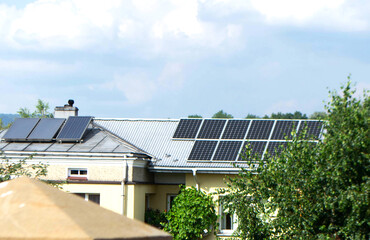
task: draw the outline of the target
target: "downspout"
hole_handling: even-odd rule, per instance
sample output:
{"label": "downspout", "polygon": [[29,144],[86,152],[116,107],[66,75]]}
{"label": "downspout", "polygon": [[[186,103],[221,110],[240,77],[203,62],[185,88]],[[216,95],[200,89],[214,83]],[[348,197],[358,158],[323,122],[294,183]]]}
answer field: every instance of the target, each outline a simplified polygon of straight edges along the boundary
{"label": "downspout", "polygon": [[197,169],[192,169],[193,175],[196,185],[196,189],[199,190],[200,190],[199,183],[198,184],[197,174],[196,176]]}
{"label": "downspout", "polygon": [[125,160],[123,172],[123,179],[121,183],[122,191],[122,215],[125,215],[126,204],[125,197],[126,197],[125,190],[125,184],[127,181],[127,169],[128,167],[127,160]]}

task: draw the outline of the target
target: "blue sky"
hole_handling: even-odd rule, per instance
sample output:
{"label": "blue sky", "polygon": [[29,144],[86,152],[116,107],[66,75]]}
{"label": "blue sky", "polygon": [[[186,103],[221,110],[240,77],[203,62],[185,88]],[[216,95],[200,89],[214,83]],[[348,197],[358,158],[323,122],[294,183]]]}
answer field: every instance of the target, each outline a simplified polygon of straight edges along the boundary
{"label": "blue sky", "polygon": [[91,115],[96,117],[133,118],[180,118],[196,113],[208,118],[221,109],[239,118],[243,118],[249,113],[261,115],[277,112],[293,112],[297,110],[308,114],[323,110],[323,101],[328,101],[328,89],[338,89],[350,73],[360,91],[370,88],[370,0],[237,0],[233,1],[219,0],[160,0],[140,1],[48,0],[30,1],[2,0],[0,7],[0,113],[16,113],[21,106],[33,109],[38,98],[48,102],[52,108],[66,104],[68,99],[74,99],[81,115]]}

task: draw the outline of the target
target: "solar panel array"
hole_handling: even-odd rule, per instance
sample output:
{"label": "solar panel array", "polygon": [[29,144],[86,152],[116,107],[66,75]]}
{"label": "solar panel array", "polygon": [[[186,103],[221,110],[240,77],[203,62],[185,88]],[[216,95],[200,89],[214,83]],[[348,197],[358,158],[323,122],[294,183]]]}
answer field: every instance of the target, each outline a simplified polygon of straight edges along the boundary
{"label": "solar panel array", "polygon": [[92,117],[69,117],[67,121],[63,118],[45,118],[41,119],[37,118],[20,118],[16,119],[12,125],[7,131],[3,138],[6,141],[19,141],[50,142],[56,140],[61,142],[64,141],[80,141],[82,138],[88,126],[91,121]]}
{"label": "solar panel array", "polygon": [[232,119],[181,119],[177,129],[173,136],[173,140],[190,140],[195,141],[193,148],[189,156],[188,160],[193,161],[245,161],[247,157],[245,153],[246,147],[250,147],[252,156],[263,157],[267,153],[273,156],[280,153],[282,148],[286,146],[287,142],[292,139],[292,133],[296,133],[299,135],[305,133],[304,138],[311,141],[319,139],[323,124],[322,122],[314,120],[280,120],[242,119],[238,120]]}

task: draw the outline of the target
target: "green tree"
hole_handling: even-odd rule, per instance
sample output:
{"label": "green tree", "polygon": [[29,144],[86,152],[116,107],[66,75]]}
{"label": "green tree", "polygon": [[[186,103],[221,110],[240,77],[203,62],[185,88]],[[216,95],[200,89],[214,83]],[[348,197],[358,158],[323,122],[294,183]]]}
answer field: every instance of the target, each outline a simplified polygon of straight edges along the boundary
{"label": "green tree", "polygon": [[1,151],[0,152],[0,182],[6,181],[11,179],[12,178],[21,176],[25,176],[29,177],[38,178],[42,176],[46,176],[47,172],[47,165],[46,165],[42,163],[34,164],[28,164],[27,161],[28,160],[32,159],[32,156],[27,158],[22,159],[17,161],[12,161],[5,157]]}
{"label": "green tree", "polygon": [[173,206],[167,214],[166,217],[168,221],[164,226],[164,230],[172,234],[175,240],[190,239],[188,240],[202,239],[205,234],[217,229],[217,216],[214,203],[211,196],[207,195],[203,192],[198,190],[193,187],[189,188],[182,186],[179,195],[174,199]]}
{"label": "green tree", "polygon": [[306,114],[302,114],[300,111],[296,111],[293,113],[284,113],[280,112],[276,113],[272,113],[270,117],[272,119],[306,119],[308,118]]}
{"label": "green tree", "polygon": [[256,119],[261,117],[258,116],[253,114],[249,114],[244,118],[249,119]]}
{"label": "green tree", "polygon": [[230,119],[234,117],[232,115],[227,113],[222,110],[218,111],[220,112],[215,113],[212,117],[213,118],[225,118],[225,119],[229,118]]}
{"label": "green tree", "polygon": [[256,156],[252,156],[250,149],[245,153],[252,169],[243,169],[237,178],[231,178],[228,184],[230,189],[221,191],[229,193],[223,200],[238,216],[238,229],[235,234],[244,239],[369,239],[370,228],[369,223],[370,218],[369,193],[370,181],[369,177],[370,167],[369,154],[370,134],[369,130],[370,102],[369,96],[365,94],[362,101],[355,98],[349,81],[346,86],[342,86],[342,94],[331,92],[331,100],[326,106],[328,114],[325,124],[324,138],[315,144],[309,141],[303,141],[303,136],[293,136],[293,140],[282,150],[281,154],[276,156],[268,155],[262,160]]}
{"label": "green tree", "polygon": [[311,119],[319,119],[323,120],[327,118],[327,113],[325,112],[320,112],[318,111],[313,113],[308,117]]}
{"label": "green tree", "polygon": [[28,108],[20,108],[18,112],[17,112],[20,116],[22,118],[52,118],[53,116],[53,114],[49,112],[48,113],[49,108],[49,104],[39,99],[38,100],[37,104],[35,107],[36,109],[32,114]]}
{"label": "green tree", "polygon": [[193,114],[195,115],[189,115],[188,118],[202,118],[202,116],[197,114]]}

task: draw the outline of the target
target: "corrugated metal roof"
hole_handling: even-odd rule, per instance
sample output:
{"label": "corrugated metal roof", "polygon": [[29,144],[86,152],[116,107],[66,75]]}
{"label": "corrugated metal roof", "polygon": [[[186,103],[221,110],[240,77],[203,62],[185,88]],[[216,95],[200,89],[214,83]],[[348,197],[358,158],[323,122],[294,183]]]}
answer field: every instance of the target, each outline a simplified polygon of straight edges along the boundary
{"label": "corrugated metal roof", "polygon": [[193,162],[187,161],[195,141],[189,140],[171,140],[180,120],[163,120],[129,119],[101,119],[95,118],[93,122],[121,138],[122,139],[144,151],[155,158],[152,164],[153,166],[170,167],[186,167],[229,168],[233,168],[232,164],[228,162],[222,163],[218,162]]}

